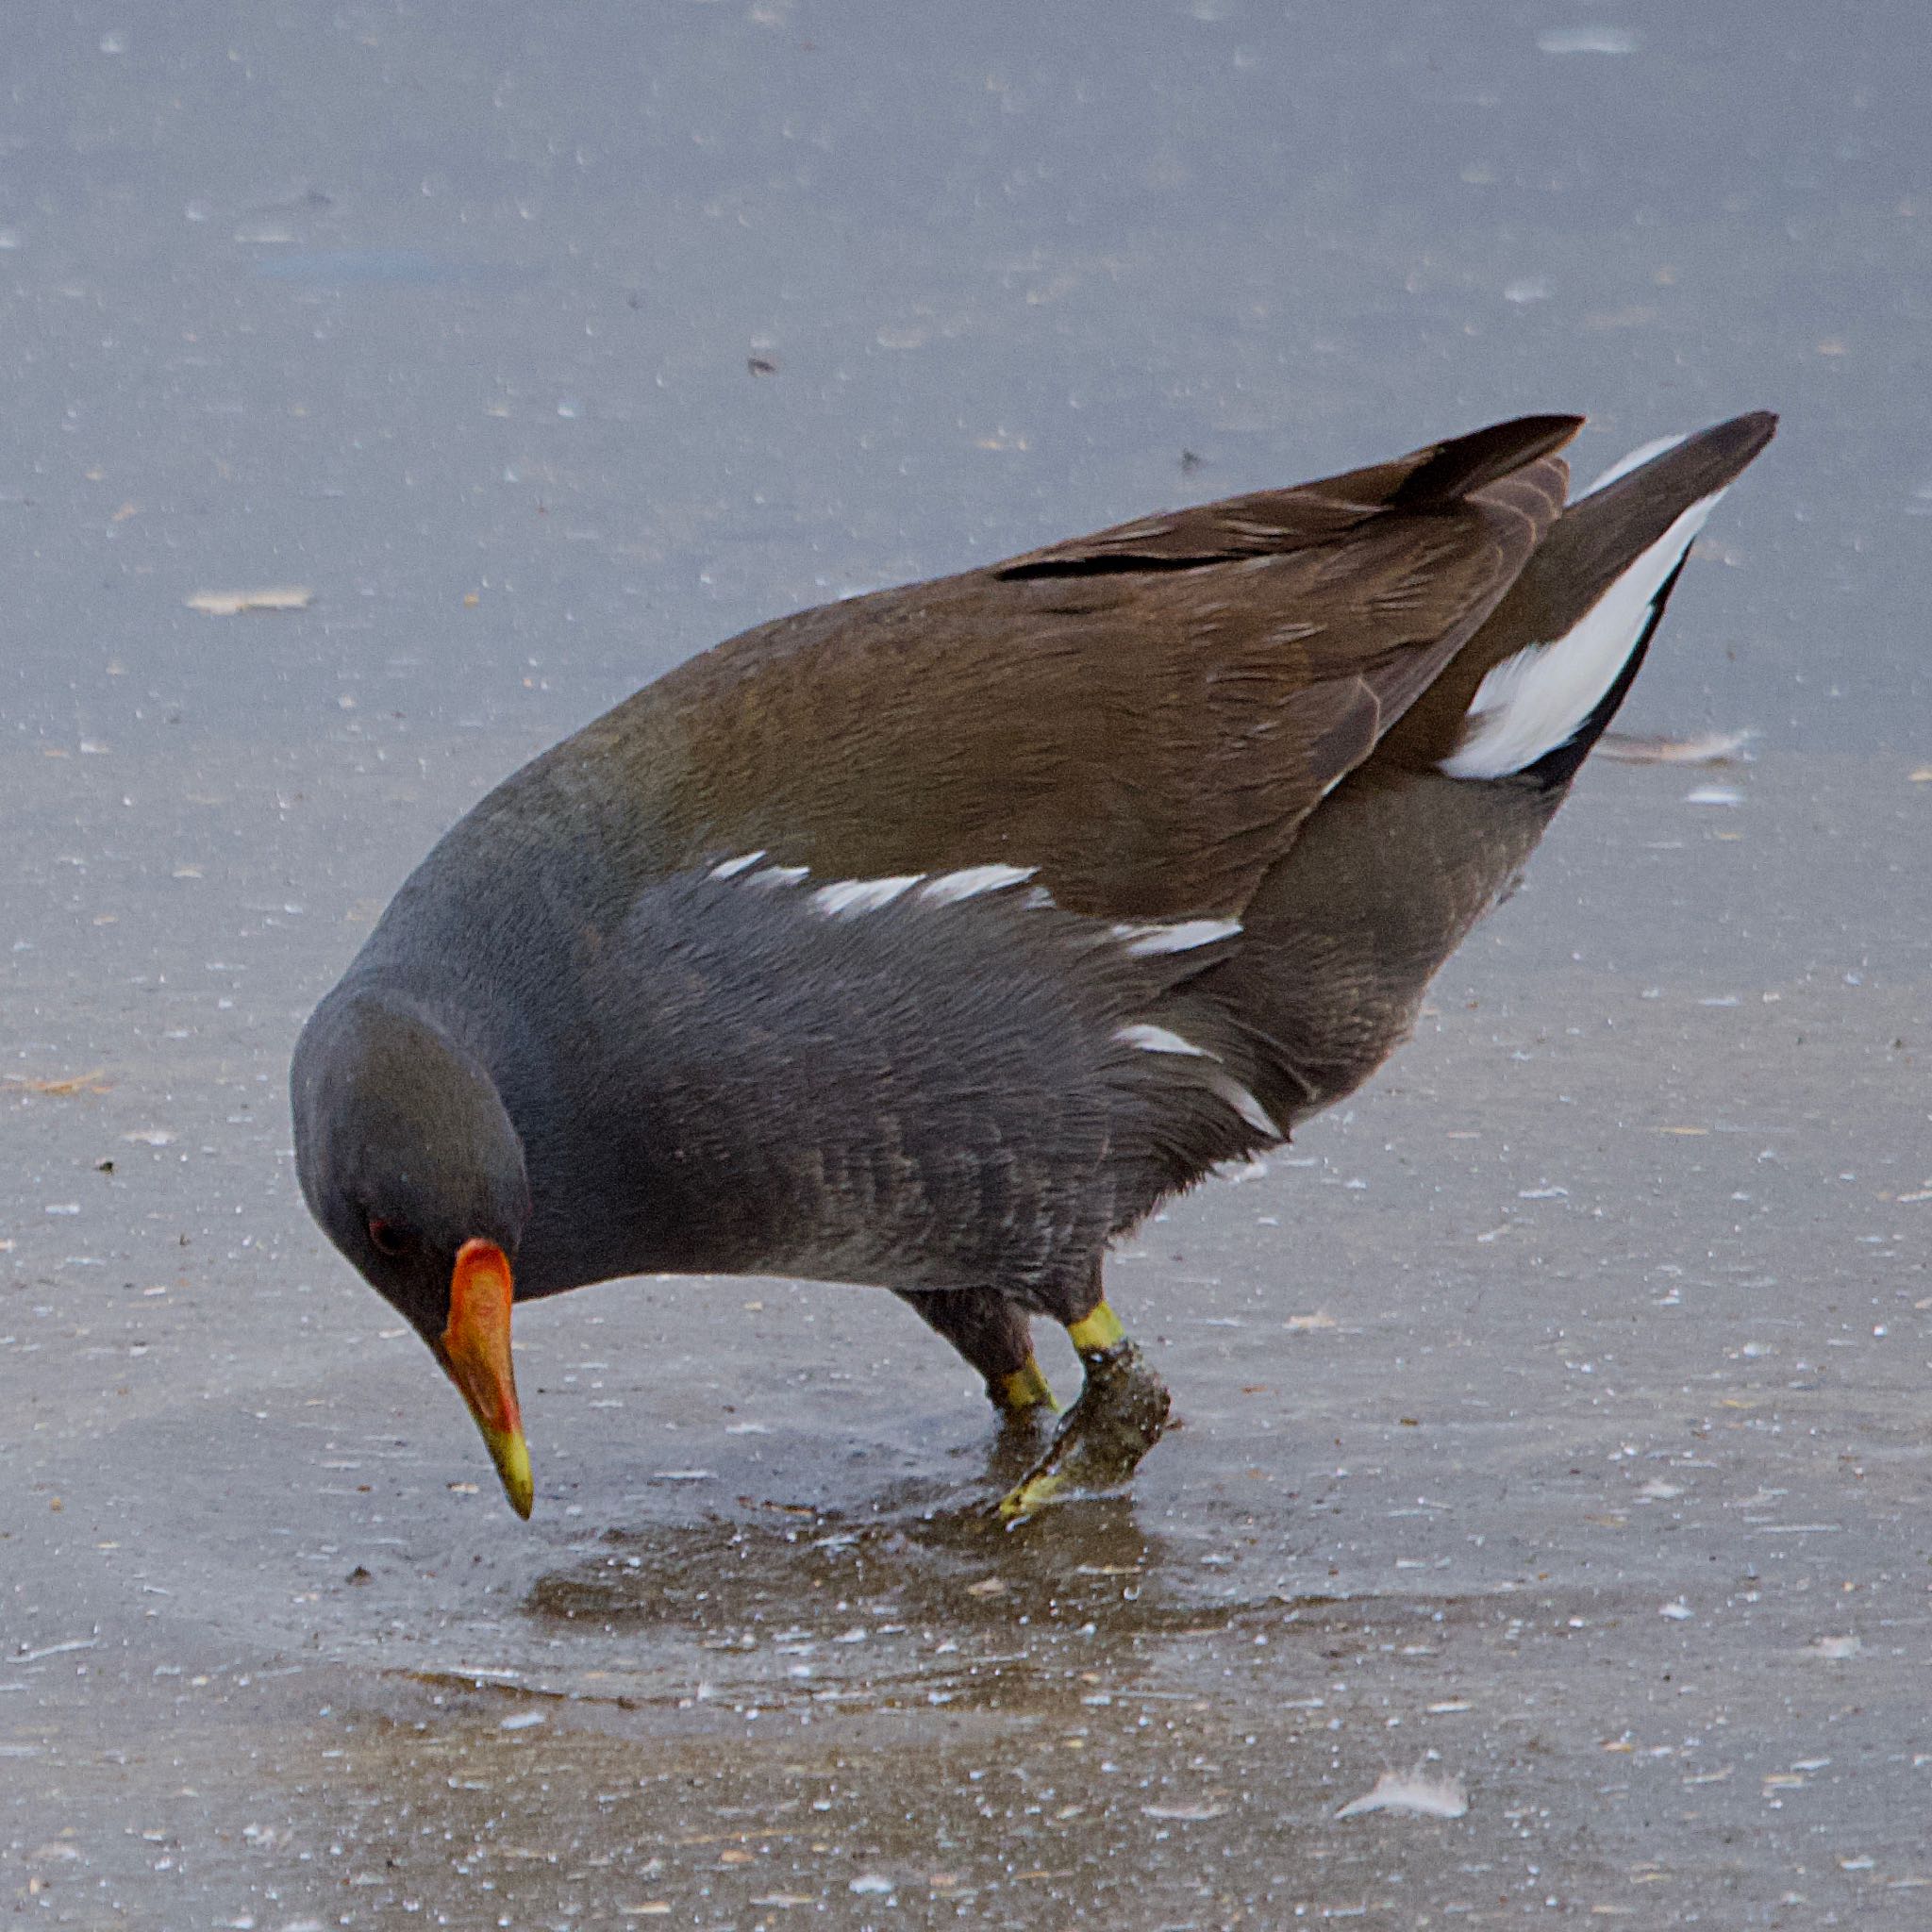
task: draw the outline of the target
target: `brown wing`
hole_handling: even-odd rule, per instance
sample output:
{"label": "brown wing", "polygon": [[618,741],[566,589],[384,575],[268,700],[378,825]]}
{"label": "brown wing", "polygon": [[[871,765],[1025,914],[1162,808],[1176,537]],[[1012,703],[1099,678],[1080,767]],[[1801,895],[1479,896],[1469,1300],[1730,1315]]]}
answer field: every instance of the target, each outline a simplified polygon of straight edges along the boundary
{"label": "brown wing", "polygon": [[1238,911],[1323,794],[1362,760],[1496,606],[1560,508],[1563,466],[1543,459],[1575,432],[1578,418],[1507,423],[1350,475],[1139,521],[985,569],[810,610],[741,635],[678,669],[539,762],[606,810],[621,798],[634,864],[646,873],[754,846],[837,877],[945,869],[1000,860],[1034,866],[1068,908],[1123,917]]}

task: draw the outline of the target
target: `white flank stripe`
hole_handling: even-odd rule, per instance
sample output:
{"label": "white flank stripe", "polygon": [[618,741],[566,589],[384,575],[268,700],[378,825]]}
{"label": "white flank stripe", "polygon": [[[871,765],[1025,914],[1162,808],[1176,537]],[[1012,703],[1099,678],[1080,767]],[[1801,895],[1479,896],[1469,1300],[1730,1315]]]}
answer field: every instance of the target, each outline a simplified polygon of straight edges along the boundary
{"label": "white flank stripe", "polygon": [[829,917],[869,912],[889,906],[924,877],[924,874],[883,877],[870,880],[836,882],[819,889],[813,895],[813,902],[818,910]]}
{"label": "white flank stripe", "polygon": [[1113,1037],[1116,1041],[1148,1052],[1208,1058],[1216,1058],[1206,1050],[1169,1029],[1153,1024],[1142,1023],[1125,1025],[1116,1030]]}
{"label": "white flank stripe", "polygon": [[1230,1075],[1224,1073],[1214,1074],[1209,1083],[1214,1092],[1246,1123],[1273,1140],[1280,1141],[1288,1138],[1252,1092]]}
{"label": "white flank stripe", "polygon": [[1657,438],[1636,448],[1603,471],[1575,500],[1593,494],[1687,440],[1684,433]]}
{"label": "white flank stripe", "polygon": [[708,875],[714,879],[730,879],[741,874],[765,857],[765,848],[757,850],[724,861],[714,866]]}
{"label": "white flank stripe", "polygon": [[940,905],[956,903],[989,892],[1000,891],[1024,883],[1034,876],[1038,867],[1020,867],[1000,863],[990,863],[940,875],[923,887],[919,894],[921,901]]}
{"label": "white flank stripe", "polygon": [[[1213,1094],[1251,1126],[1273,1141],[1282,1141],[1288,1138],[1252,1091],[1228,1074],[1217,1071],[1207,1075],[1207,1084]],[[1168,1028],[1149,1023],[1135,1023],[1116,1029],[1113,1040],[1149,1053],[1188,1057],[1218,1062],[1219,1057]]]}
{"label": "white flank stripe", "polygon": [[1238,935],[1242,930],[1239,920],[1205,918],[1171,924],[1117,924],[1111,929],[1113,938],[1124,945],[1132,957],[1142,958],[1190,950]]}
{"label": "white flank stripe", "polygon": [[808,868],[805,866],[774,866],[764,868],[750,874],[745,883],[752,888],[767,890],[781,886],[795,885],[808,875]]}
{"label": "white flank stripe", "polygon": [[1663,536],[1632,561],[1568,634],[1551,643],[1532,644],[1491,669],[1485,676],[1471,706],[1462,744],[1440,768],[1450,777],[1490,780],[1522,771],[1573,738],[1617,676],[1650,619],[1656,596],[1723,495],[1723,490],[1694,503],[1674,520]]}

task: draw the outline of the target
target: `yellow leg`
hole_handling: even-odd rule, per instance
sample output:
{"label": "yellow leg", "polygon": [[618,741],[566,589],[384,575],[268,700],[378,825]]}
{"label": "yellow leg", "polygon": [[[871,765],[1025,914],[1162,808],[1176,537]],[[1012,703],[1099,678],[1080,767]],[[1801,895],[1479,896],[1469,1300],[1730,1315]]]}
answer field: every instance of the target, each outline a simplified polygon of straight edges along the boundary
{"label": "yellow leg", "polygon": [[1011,1414],[1019,1415],[1041,1408],[1054,1411],[1057,1407],[1051,1388],[1035,1359],[1029,1357],[1025,1364],[1005,1376],[998,1388],[996,1399],[999,1407]]}
{"label": "yellow leg", "polygon": [[1108,1351],[1126,1339],[1126,1329],[1103,1297],[1088,1315],[1068,1327],[1067,1332],[1071,1341],[1083,1357]]}
{"label": "yellow leg", "polygon": [[1086,1380],[1080,1398],[1063,1418],[1052,1443],[1025,1477],[997,1506],[999,1519],[1010,1525],[1019,1524],[1066,1491],[1111,1488],[1124,1482],[1163,1430],[1169,1411],[1169,1393],[1149,1367],[1105,1299],[1067,1330],[1085,1365]]}

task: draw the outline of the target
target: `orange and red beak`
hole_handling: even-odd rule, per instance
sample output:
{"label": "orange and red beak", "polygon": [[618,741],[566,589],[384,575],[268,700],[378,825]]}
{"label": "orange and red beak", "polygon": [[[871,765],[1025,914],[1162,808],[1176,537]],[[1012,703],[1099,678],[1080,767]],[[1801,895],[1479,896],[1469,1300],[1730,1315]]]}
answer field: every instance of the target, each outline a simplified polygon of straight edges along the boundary
{"label": "orange and red beak", "polygon": [[475,1419],[509,1502],[520,1517],[528,1519],[533,1504],[533,1478],[515,1388],[511,1349],[512,1271],[505,1251],[491,1241],[471,1239],[458,1252],[452,1275],[448,1324],[435,1351]]}

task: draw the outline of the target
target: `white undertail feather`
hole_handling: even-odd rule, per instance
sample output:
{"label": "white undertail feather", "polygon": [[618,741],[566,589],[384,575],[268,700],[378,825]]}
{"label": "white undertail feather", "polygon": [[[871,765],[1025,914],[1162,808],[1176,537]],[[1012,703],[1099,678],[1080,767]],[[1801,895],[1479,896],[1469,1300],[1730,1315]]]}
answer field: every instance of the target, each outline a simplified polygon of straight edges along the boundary
{"label": "white undertail feather", "polygon": [[739,875],[765,857],[765,850],[761,848],[721,862],[713,867],[708,875],[714,879],[729,879]]}
{"label": "white undertail feather", "polygon": [[[1656,599],[1724,491],[1718,491],[1688,507],[1658,540],[1633,559],[1568,634],[1551,641],[1530,645],[1489,671],[1473,699],[1461,746],[1440,766],[1447,776],[1489,780],[1520,772],[1571,741],[1612,685],[1653,617]],[[1628,469],[1621,465],[1608,474],[1610,481]],[[1636,454],[1646,460],[1653,449]]]}

